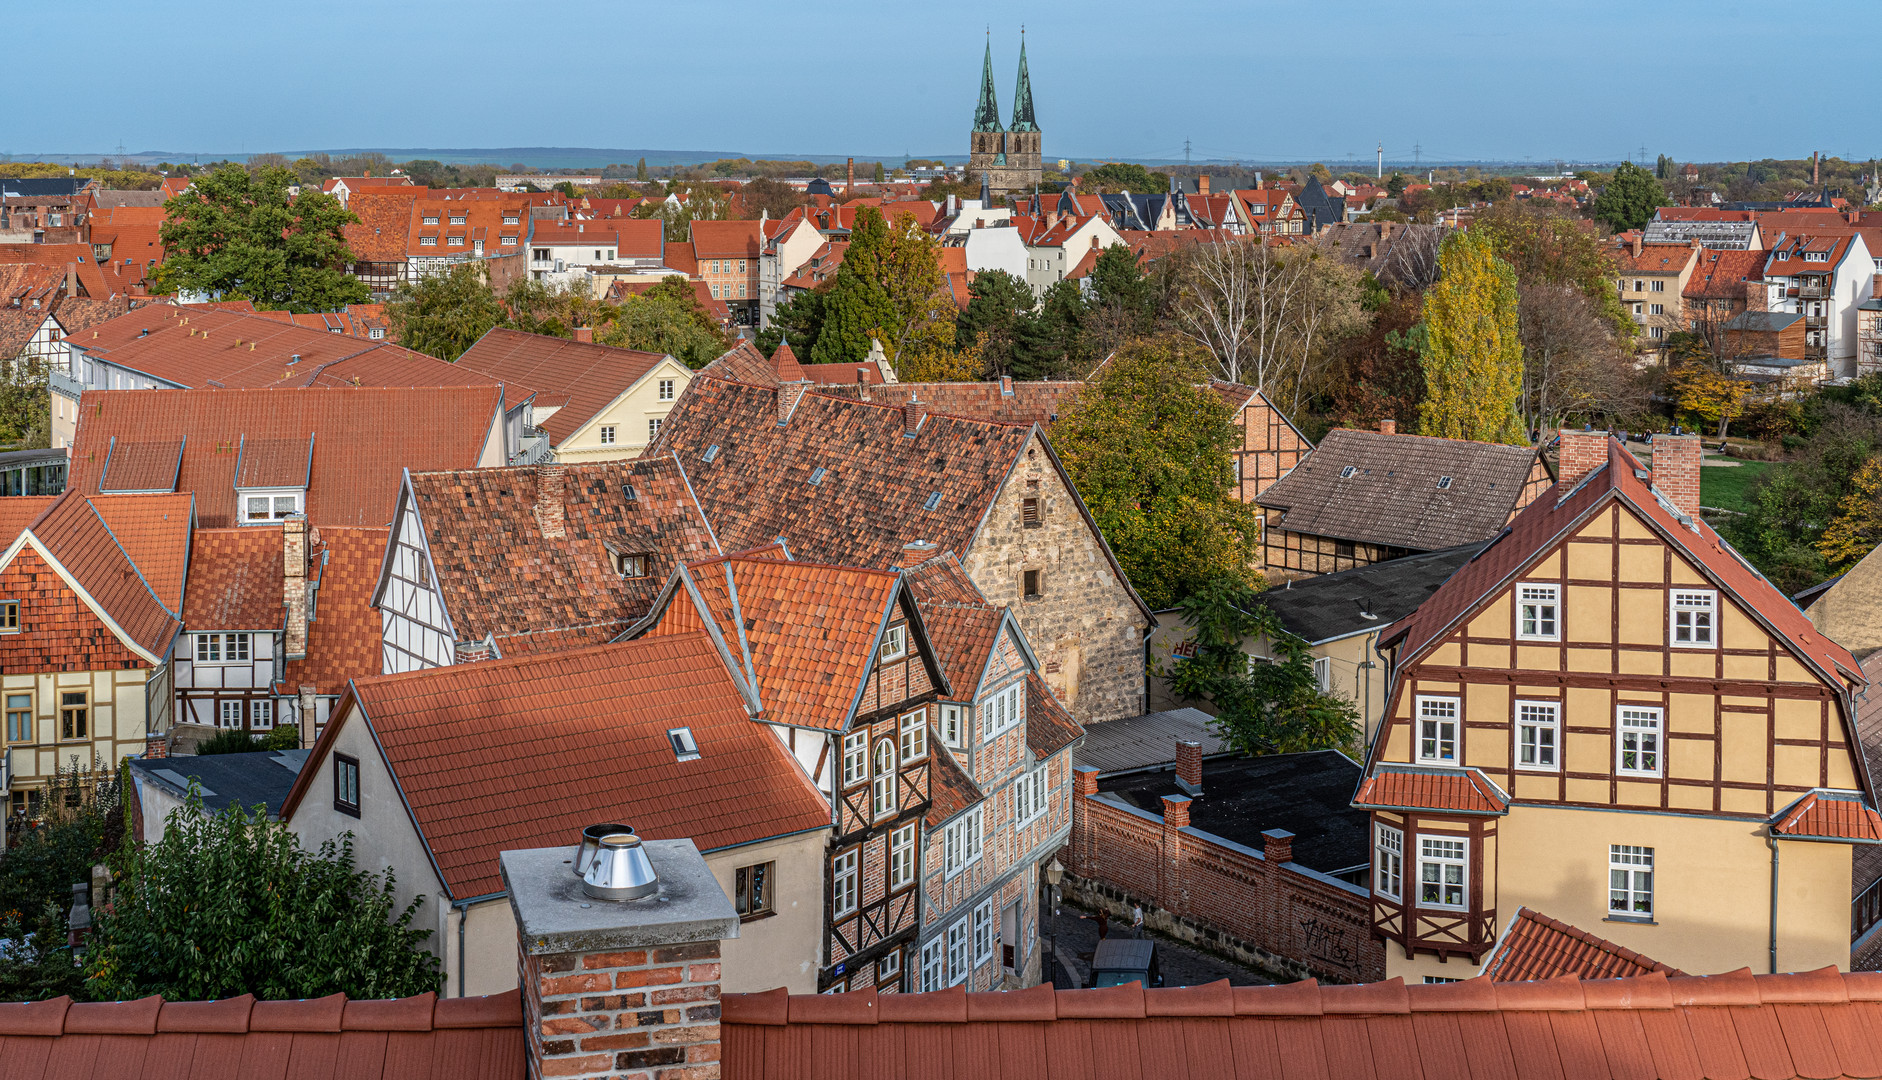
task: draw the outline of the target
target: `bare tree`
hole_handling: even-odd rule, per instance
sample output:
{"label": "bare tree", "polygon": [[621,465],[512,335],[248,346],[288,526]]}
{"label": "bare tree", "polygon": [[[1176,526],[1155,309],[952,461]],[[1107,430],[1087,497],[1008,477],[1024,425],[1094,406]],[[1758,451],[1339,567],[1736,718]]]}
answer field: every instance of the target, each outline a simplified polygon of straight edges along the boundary
{"label": "bare tree", "polygon": [[1564,283],[1519,286],[1519,333],[1524,347],[1524,374],[1521,403],[1526,422],[1532,430],[1551,430],[1568,415],[1627,414],[1646,404],[1639,377],[1618,344],[1610,324],[1580,290]]}
{"label": "bare tree", "polygon": [[1221,379],[1251,385],[1274,397],[1303,398],[1302,391],[1330,340],[1355,330],[1363,320],[1358,304],[1358,273],[1309,245],[1280,249],[1253,239],[1232,239],[1199,244],[1181,251],[1180,296],[1172,316],[1177,331],[1207,350]]}
{"label": "bare tree", "polygon": [[1422,292],[1437,282],[1440,275],[1438,257],[1446,229],[1440,226],[1412,224],[1400,226],[1394,230],[1385,267],[1381,276],[1386,283],[1405,291]]}

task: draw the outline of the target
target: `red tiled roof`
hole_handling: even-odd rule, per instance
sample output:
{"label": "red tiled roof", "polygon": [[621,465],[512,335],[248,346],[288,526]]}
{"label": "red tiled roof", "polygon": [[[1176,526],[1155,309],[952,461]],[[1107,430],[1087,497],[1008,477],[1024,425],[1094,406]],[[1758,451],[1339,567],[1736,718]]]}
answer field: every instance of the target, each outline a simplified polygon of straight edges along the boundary
{"label": "red tiled roof", "polygon": [[99,267],[91,244],[0,244],[0,263],[33,263],[55,268],[62,276],[69,267],[75,272],[83,295],[99,299],[126,292],[127,288],[121,277],[106,267]]}
{"label": "red tiled roof", "polygon": [[[691,839],[704,851],[829,826],[829,808],[775,734],[752,719],[721,655],[704,633],[686,633],[520,659],[488,661],[356,680],[350,689],[359,711],[341,702],[285,803],[281,817],[287,822],[322,770],[318,766],[341,730],[363,710],[453,899],[502,892],[497,852],[558,844],[596,820],[626,821],[648,839]],[[667,731],[689,726],[701,756],[677,762]]]}
{"label": "red tiled roof", "polygon": [[906,579],[920,609],[927,633],[956,700],[974,699],[1005,619],[1005,609],[989,604],[967,576],[952,551],[908,569]]}
{"label": "red tiled roof", "polygon": [[1434,810],[1458,813],[1500,815],[1508,812],[1508,796],[1478,770],[1381,764],[1363,781],[1352,803],[1358,808]]}
{"label": "red tiled roof", "polygon": [[354,192],[349,198],[347,209],[359,218],[358,222],[346,225],[342,231],[348,246],[358,263],[402,263],[406,256],[406,241],[412,214],[411,209],[418,199],[426,194],[426,189],[415,187],[386,187]]}
{"label": "red tiled roof", "polygon": [[350,679],[379,673],[382,663],[382,617],[370,604],[389,538],[389,528],[329,527],[310,529],[308,580],[314,591],[305,659],[286,662],[281,692],[292,693],[302,685],[314,685],[320,694],[339,694]]}
{"label": "red tiled roof", "polygon": [[785,353],[786,345],[782,345],[769,361],[749,340],[740,339],[733,347],[700,370],[699,374],[715,376],[735,382],[758,386],[776,386],[782,381],[791,381],[800,376],[794,372],[791,380],[783,379],[777,369],[777,354],[789,355],[791,369],[797,367],[794,355]]}
{"label": "red tiled roof", "polygon": [[1027,674],[1027,712],[1025,720],[1028,746],[1037,760],[1043,760],[1084,736],[1085,731],[1035,671]]}
{"label": "red tiled roof", "polygon": [[166,1002],[158,996],[127,1002],[75,1003],[64,996],[47,1001],[0,1006],[0,1066],[8,1080],[155,1080],[211,1080],[224,1077],[293,1077],[297,1080],[351,1080],[362,1077],[430,1077],[457,1080],[524,1080],[527,1073],[524,1019],[520,992],[514,989],[498,995],[439,999],[432,993],[396,1000],[348,1000],[343,994],[298,1001],[258,1001],[251,995],[211,1002]]}
{"label": "red tiled roof", "polygon": [[960,765],[952,752],[936,742],[932,742],[933,769],[931,773],[930,805],[923,815],[923,823],[930,828],[939,826],[985,799],[985,794]]}
{"label": "red tiled roof", "polygon": [[1864,803],[1861,792],[1818,789],[1811,792],[1779,814],[1771,827],[1778,834],[1805,839],[1815,838],[1873,844],[1882,842],[1882,816]]}
{"label": "red tiled roof", "polygon": [[689,236],[698,258],[734,258],[757,259],[760,253],[759,221],[754,220],[695,220],[690,223]]}
{"label": "red tiled roof", "polygon": [[1694,261],[1696,247],[1690,244],[1643,244],[1639,256],[1634,255],[1633,248],[1625,243],[1615,246],[1617,272],[1625,274],[1678,274]]}
{"label": "red tiled roof", "polygon": [[1481,970],[1494,982],[1503,983],[1555,979],[1568,974],[1585,979],[1616,979],[1650,975],[1657,972],[1670,976],[1684,975],[1681,971],[1528,908],[1520,907]]}
{"label": "red tiled roof", "polygon": [[1689,279],[1683,294],[1686,299],[1717,299],[1746,300],[1746,283],[1762,281],[1767,252],[1762,250],[1707,250],[1701,253],[1700,262]]}
{"label": "red tiled roof", "polygon": [[[1830,275],[1836,273],[1852,243],[1853,232],[1822,230],[1788,236],[1770,250],[1764,273],[1766,278],[1802,275]],[[1807,260],[1805,253],[1821,255],[1821,260]],[[1872,273],[1872,269],[1867,266],[1860,268],[1864,275]]]}
{"label": "red tiled roof", "polygon": [[664,247],[663,263],[666,267],[689,277],[696,277],[699,273],[699,258],[691,241],[668,243]]}
{"label": "red tiled roof", "polygon": [[59,496],[9,496],[0,498],[0,552],[11,544],[28,525],[38,518]]}
{"label": "red tiled roof", "polygon": [[[190,525],[189,495],[128,495],[91,498],[69,488],[67,493],[51,504],[26,530],[117,626],[128,643],[162,661],[180,625],[177,612],[162,601],[160,594],[171,590],[172,566],[180,567],[183,552],[187,550]],[[159,572],[157,582],[148,580],[129,552],[133,549],[145,552]],[[127,524],[131,538],[121,543],[106,523],[105,513]],[[160,553],[166,544],[174,554]],[[118,503],[103,510],[99,504]]]}
{"label": "red tiled roof", "polygon": [[823,391],[882,404],[901,406],[917,396],[932,412],[1004,423],[1048,425],[1086,384],[1079,381],[1038,381],[996,380],[981,382],[914,383],[872,384],[863,389],[853,383],[832,383]]}
{"label": "red tiled roof", "polygon": [[81,398],[81,418],[72,450],[68,489],[96,494],[108,455],[135,444],[186,441],[175,490],[196,492],[199,524],[208,528],[235,526],[237,510],[234,482],[244,440],[315,440],[305,510],[312,525],[381,525],[390,521],[403,469],[472,468],[483,454],[502,405],[501,388],[488,386],[403,389],[146,390],[88,391]]}
{"label": "red tiled roof", "polygon": [[191,527],[192,497],[191,493],[148,495],[100,495],[90,498],[94,509],[163,605],[173,613],[181,609]]}
{"label": "red tiled roof", "polygon": [[661,257],[664,243],[664,223],[658,219],[609,218],[604,220],[589,220],[559,221],[545,219],[534,221],[529,242],[540,245],[615,248],[618,259],[637,258],[657,259]]}
{"label": "red tiled roof", "polygon": [[783,340],[772,355],[770,363],[778,378],[783,381],[796,381],[807,377],[804,370],[787,340]]}
{"label": "red tiled roof", "polygon": [[509,396],[521,401],[517,387],[533,388],[537,408],[558,407],[540,426],[557,446],[606,408],[662,361],[665,355],[535,334],[499,327],[491,329],[459,357],[455,365],[482,373],[510,388]]}
{"label": "red tiled roof", "polygon": [[284,561],[282,527],[274,525],[196,530],[192,539],[189,571],[182,612],[184,625],[191,630],[271,630],[284,624]]}

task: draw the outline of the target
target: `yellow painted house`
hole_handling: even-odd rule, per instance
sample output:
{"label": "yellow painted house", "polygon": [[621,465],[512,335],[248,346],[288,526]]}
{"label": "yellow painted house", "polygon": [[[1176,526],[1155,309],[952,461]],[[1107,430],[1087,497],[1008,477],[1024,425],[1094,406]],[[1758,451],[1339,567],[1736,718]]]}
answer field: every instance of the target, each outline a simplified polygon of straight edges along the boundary
{"label": "yellow painted house", "polygon": [[506,385],[512,398],[528,397],[531,431],[525,434],[516,464],[626,460],[643,454],[691,378],[692,370],[673,356],[596,344],[587,328],[577,329],[587,340],[559,338],[494,327],[456,361]]}
{"label": "yellow painted house", "polygon": [[1391,696],[1354,805],[1371,811],[1373,927],[1386,946],[1388,975],[1428,981],[1473,977],[1519,908],[1527,907],[1688,973],[1791,971],[1849,965],[1853,845],[1882,842],[1882,827],[1856,733],[1855,694],[1865,680],[1850,653],[1824,635],[1697,516],[1698,439],[1657,438],[1653,474],[1601,433],[1562,432],[1561,481],[1379,642],[1392,656]]}

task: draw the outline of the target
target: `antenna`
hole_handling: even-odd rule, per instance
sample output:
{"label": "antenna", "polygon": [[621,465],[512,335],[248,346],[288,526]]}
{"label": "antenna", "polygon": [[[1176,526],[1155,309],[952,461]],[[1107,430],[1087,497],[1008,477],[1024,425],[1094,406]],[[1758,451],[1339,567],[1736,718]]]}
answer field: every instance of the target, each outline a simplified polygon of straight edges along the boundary
{"label": "antenna", "polygon": [[1414,144],[1414,173],[1420,168],[1421,144]]}
{"label": "antenna", "polygon": [[1186,139],[1185,142],[1185,164],[1187,168],[1190,164],[1191,152],[1191,145],[1190,140]]}

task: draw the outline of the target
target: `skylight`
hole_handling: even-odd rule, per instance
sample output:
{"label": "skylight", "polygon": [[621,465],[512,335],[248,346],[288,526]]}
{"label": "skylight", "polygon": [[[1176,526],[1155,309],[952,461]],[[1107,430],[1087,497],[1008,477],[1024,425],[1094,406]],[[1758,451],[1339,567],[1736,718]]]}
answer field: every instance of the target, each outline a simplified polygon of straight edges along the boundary
{"label": "skylight", "polygon": [[822,467],[818,467],[813,470],[808,482],[813,485],[820,485],[821,481],[827,473],[826,469]]}
{"label": "skylight", "polygon": [[668,729],[667,734],[678,761],[698,760],[700,754],[697,743],[689,727]]}
{"label": "skylight", "polygon": [[1340,472],[1340,478],[1344,479],[1353,477],[1358,471],[1356,466],[1349,465],[1342,468]]}
{"label": "skylight", "polygon": [[713,462],[719,454],[720,448],[718,444],[712,444],[707,449],[702,456],[704,462]]}
{"label": "skylight", "polygon": [[939,491],[931,492],[924,502],[924,509],[931,511],[935,510],[938,506],[942,495]]}
{"label": "skylight", "polygon": [[1442,490],[1450,488],[1452,483],[1452,477],[1448,476],[1441,476],[1437,483],[1437,487]]}

